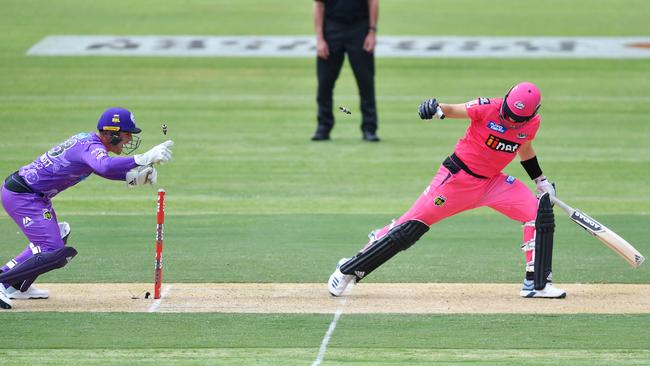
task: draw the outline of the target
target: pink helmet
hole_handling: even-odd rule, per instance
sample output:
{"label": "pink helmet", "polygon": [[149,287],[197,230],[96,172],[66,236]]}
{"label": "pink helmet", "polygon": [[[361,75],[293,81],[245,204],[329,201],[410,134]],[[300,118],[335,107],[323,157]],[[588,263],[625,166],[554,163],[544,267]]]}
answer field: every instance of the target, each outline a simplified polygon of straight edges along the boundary
{"label": "pink helmet", "polygon": [[501,108],[500,114],[501,118],[509,122],[520,124],[527,122],[535,116],[541,105],[541,94],[538,88],[535,84],[528,82],[522,82],[511,88],[504,98]]}

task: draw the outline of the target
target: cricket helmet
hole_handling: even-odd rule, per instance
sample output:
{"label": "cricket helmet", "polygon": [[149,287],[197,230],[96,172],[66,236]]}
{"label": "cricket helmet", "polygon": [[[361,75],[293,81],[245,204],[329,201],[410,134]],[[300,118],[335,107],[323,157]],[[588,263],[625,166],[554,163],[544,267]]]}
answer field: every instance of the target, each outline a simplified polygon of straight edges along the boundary
{"label": "cricket helmet", "polygon": [[[117,145],[123,140],[120,136],[120,132],[129,132],[133,134],[137,134],[141,132],[141,129],[137,127],[133,113],[126,109],[117,107],[109,108],[103,112],[98,121],[97,126],[98,131],[102,132],[105,131],[110,132],[111,136],[110,144]],[[125,154],[129,154],[138,148],[140,144],[140,139],[136,136],[131,136],[132,140],[128,143],[123,145],[123,151]]]}
{"label": "cricket helmet", "polygon": [[501,119],[512,124],[512,127],[520,127],[527,122],[536,116],[541,104],[541,94],[538,88],[535,84],[528,82],[522,82],[512,87],[505,96],[501,105],[500,114]]}
{"label": "cricket helmet", "polygon": [[129,110],[122,108],[115,107],[107,109],[103,112],[98,121],[97,128],[100,131],[132,132],[136,134],[141,132],[141,129],[136,127],[134,115]]}

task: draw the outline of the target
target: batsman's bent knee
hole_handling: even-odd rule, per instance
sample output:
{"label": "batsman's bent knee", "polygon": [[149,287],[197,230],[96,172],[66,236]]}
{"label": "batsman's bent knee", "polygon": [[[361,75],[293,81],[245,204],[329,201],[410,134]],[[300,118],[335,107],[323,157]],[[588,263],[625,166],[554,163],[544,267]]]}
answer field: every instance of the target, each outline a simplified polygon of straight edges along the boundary
{"label": "batsman's bent knee", "polygon": [[419,221],[413,220],[409,220],[393,228],[384,236],[373,243],[364,251],[359,253],[340,267],[340,271],[344,274],[355,274],[359,280],[366,276],[391,258],[399,252],[407,249],[420,239],[429,229],[429,226]]}

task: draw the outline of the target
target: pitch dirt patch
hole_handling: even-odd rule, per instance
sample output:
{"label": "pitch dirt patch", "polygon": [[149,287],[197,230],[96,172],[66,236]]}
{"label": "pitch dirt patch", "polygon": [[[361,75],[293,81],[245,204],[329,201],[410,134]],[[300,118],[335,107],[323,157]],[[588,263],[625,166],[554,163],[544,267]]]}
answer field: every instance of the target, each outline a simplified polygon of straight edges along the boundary
{"label": "pitch dirt patch", "polygon": [[[154,300],[152,285],[131,283],[126,284],[105,283],[101,284],[38,284],[39,288],[48,290],[51,297],[47,300],[15,300],[13,311],[98,312],[149,312],[178,313],[204,312],[241,313],[319,313],[332,314],[343,306],[345,314],[374,313],[417,313],[421,314],[500,313],[552,314],[565,313],[650,313],[650,284],[620,284],[560,285],[569,293],[565,299],[526,299],[519,297],[520,284],[511,284],[407,283],[395,284],[362,283],[349,290],[346,297],[336,298],[329,295],[325,284],[306,284],[284,283],[277,284],[179,283],[163,285],[163,299]],[[144,298],[145,290],[153,293],[148,300]]]}

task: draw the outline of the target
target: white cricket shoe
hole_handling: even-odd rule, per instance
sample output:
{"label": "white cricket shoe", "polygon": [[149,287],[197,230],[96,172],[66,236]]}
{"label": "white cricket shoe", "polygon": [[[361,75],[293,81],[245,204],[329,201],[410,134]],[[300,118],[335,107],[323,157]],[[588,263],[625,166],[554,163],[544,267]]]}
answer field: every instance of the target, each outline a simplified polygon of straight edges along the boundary
{"label": "white cricket shoe", "polygon": [[566,292],[559,288],[554,287],[551,282],[548,282],[545,287],[541,290],[535,290],[534,286],[534,282],[531,280],[524,280],[523,286],[520,292],[520,297],[531,298],[566,298]]}
{"label": "white cricket shoe", "polygon": [[46,290],[41,290],[31,285],[24,293],[15,288],[11,286],[5,290],[5,295],[11,299],[17,300],[40,299],[45,299],[49,298],[49,294]]}
{"label": "white cricket shoe", "polygon": [[350,258],[342,258],[337,264],[336,269],[329,278],[328,283],[328,287],[329,291],[332,296],[340,296],[344,291],[347,287],[351,281],[356,280],[356,275],[352,275],[344,274],[339,270],[340,266],[347,262]]}
{"label": "white cricket shoe", "polygon": [[5,309],[11,309],[12,307],[12,303],[9,297],[6,295],[4,286],[0,283],[0,308]]}

